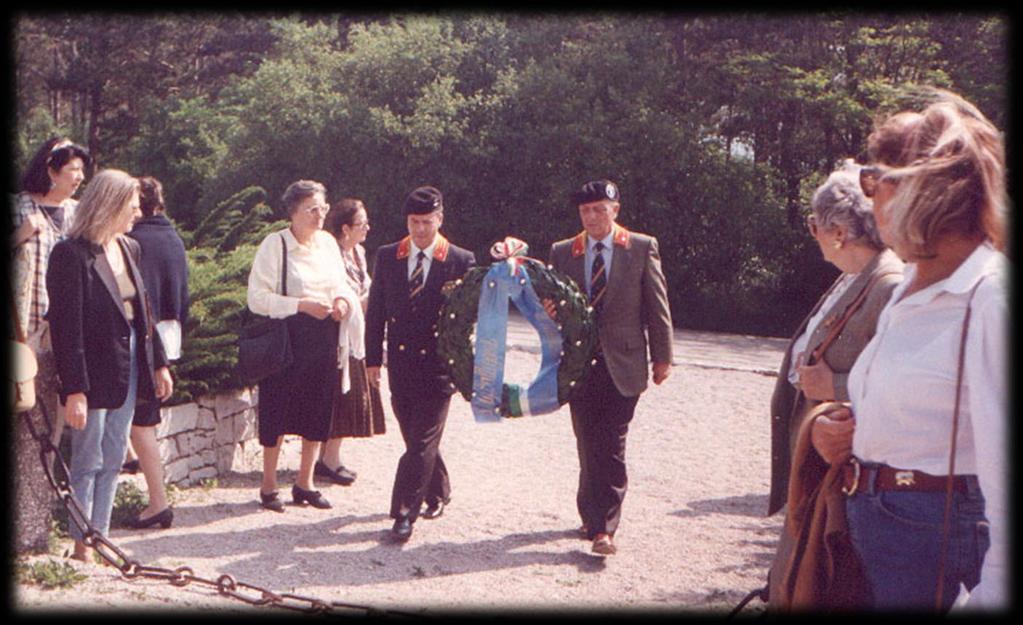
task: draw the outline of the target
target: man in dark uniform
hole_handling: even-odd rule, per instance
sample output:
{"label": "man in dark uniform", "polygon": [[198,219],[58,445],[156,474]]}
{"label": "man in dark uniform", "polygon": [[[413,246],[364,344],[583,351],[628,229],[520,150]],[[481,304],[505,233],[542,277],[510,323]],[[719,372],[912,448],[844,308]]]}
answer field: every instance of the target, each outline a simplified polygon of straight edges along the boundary
{"label": "man in dark uniform", "polygon": [[[660,384],[669,376],[672,359],[672,323],[656,239],[648,235],[630,232],[615,222],[620,209],[617,185],[607,180],[591,181],[571,196],[571,204],[578,209],[584,231],[573,238],[554,243],[549,256],[551,266],[573,278],[586,291],[597,318],[599,344],[596,362],[569,403],[581,467],[576,503],[583,523],[582,536],[593,541],[592,552],[607,556],[618,551],[613,539],[618,526],[627,486],[625,458],[626,436],[640,394],[647,386],[647,347],[650,353],[654,384]],[[549,315],[554,311],[553,303],[545,302]]]}
{"label": "man in dark uniform", "polygon": [[476,262],[472,253],[449,243],[439,232],[443,219],[442,195],[438,189],[426,185],[411,192],[403,205],[409,235],[400,241],[378,248],[366,316],[366,360],[371,384],[379,386],[385,334],[387,342],[387,364],[392,408],[398,422],[407,449],[398,464],[392,495],[390,516],[395,519],[392,532],[399,541],[408,541],[413,525],[420,514],[429,519],[440,517],[450,497],[449,477],[439,447],[450,402],[454,389],[436,352],[437,317],[444,300],[442,287],[462,277]]}

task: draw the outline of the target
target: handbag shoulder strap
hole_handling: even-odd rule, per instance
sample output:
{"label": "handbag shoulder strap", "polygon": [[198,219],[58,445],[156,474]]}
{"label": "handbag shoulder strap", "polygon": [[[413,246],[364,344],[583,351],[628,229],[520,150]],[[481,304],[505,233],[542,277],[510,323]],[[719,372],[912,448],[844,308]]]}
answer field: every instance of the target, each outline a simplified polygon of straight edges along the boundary
{"label": "handbag shoulder strap", "polygon": [[287,248],[285,238],[282,233],[280,236],[282,248],[281,278],[282,291],[282,295],[287,296],[286,267],[287,269]]}
{"label": "handbag shoulder strap", "polygon": [[865,301],[873,286],[880,278],[898,272],[885,272],[877,274],[871,278],[867,284],[846,309],[841,319],[833,325],[828,334],[818,347],[812,352],[807,364],[817,363],[830,346],[837,338],[846,324]]}
{"label": "handbag shoulder strap", "polygon": [[12,287],[10,300],[11,308],[11,319],[15,332],[15,339],[20,343],[26,343],[26,337],[17,307]]}
{"label": "handbag shoulder strap", "polygon": [[969,326],[972,310],[972,302],[975,293],[986,276],[984,276],[973,286],[969,294],[961,331],[957,368],[956,387],[950,445],[943,527],[942,549],[937,581],[936,598],[936,609],[940,611],[942,606],[944,573],[946,564],[950,525],[950,514],[955,471],[955,460],[961,398],[962,381],[964,373],[965,353]]}

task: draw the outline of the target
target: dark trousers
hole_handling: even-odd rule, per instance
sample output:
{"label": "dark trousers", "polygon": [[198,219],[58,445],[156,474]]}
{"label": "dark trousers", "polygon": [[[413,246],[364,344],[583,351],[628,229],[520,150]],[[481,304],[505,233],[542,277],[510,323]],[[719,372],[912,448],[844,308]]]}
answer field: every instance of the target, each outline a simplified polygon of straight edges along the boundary
{"label": "dark trousers", "polygon": [[432,504],[449,499],[451,490],[448,473],[439,448],[449,408],[451,396],[446,394],[405,392],[391,394],[391,404],[407,449],[399,460],[393,488],[390,516],[394,518],[407,515],[413,523],[419,514],[422,503]]}
{"label": "dark trousers", "polygon": [[591,539],[598,533],[614,534],[619,524],[622,504],[627,490],[627,476],[625,460],[626,436],[639,396],[627,397],[619,394],[601,357],[589,373],[579,394],[569,402],[580,464],[579,485],[577,495],[577,507]]}

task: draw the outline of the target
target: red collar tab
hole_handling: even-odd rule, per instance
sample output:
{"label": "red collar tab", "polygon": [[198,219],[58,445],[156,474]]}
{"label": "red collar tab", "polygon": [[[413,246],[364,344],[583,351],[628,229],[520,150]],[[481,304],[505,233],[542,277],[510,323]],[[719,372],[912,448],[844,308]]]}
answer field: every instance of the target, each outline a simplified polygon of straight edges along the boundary
{"label": "red collar tab", "polygon": [[[438,233],[436,237],[433,253],[433,259],[442,262],[446,261],[450,246],[450,244],[447,239]],[[400,260],[405,259],[409,257],[412,244],[410,236],[407,236],[399,242],[396,254],[396,258]]]}
{"label": "red collar tab", "polygon": [[[613,228],[613,244],[626,249],[629,249],[631,245],[630,234],[628,230],[616,223]],[[573,239],[571,252],[573,257],[583,256],[585,254],[586,240],[586,233],[584,230]]]}

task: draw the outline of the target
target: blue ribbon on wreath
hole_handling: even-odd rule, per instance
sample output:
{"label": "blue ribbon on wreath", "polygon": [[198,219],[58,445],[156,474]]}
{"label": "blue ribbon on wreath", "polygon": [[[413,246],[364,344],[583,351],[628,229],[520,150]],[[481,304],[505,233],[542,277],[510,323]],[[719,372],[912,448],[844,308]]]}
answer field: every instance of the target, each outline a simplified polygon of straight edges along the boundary
{"label": "blue ribbon on wreath", "polygon": [[[560,363],[562,336],[557,324],[549,318],[532,285],[523,263],[537,261],[524,257],[528,247],[517,239],[509,238],[494,245],[490,253],[501,260],[492,264],[481,285],[478,307],[474,360],[472,409],[476,422],[500,421],[503,416],[520,416],[546,414],[559,409],[557,374]],[[538,333],[541,341],[541,367],[536,377],[525,390],[518,385],[507,385],[507,402],[503,404],[504,374],[509,298]]]}

